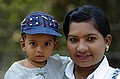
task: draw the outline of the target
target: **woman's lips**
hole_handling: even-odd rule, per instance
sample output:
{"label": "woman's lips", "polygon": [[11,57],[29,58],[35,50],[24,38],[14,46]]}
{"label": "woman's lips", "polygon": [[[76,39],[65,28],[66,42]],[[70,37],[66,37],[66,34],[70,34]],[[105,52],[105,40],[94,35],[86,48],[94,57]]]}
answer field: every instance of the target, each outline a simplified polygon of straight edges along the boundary
{"label": "woman's lips", "polygon": [[82,60],[83,61],[84,61],[90,58],[91,55],[77,55],[78,59]]}

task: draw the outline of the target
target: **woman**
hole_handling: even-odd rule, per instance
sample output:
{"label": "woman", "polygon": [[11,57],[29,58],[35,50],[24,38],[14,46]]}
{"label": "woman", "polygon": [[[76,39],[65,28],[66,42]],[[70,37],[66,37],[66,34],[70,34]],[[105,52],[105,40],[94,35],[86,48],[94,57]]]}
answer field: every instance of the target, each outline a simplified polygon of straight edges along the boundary
{"label": "woman", "polygon": [[111,37],[109,23],[104,13],[100,8],[90,5],[85,5],[80,7],[79,7],[67,13],[64,20],[63,25],[63,30],[67,40],[67,45],[69,53],[69,54],[72,60],[67,66],[65,72],[65,79],[120,79],[120,70],[110,67],[106,56],[104,55],[105,51],[108,51],[112,40],[112,35]]}

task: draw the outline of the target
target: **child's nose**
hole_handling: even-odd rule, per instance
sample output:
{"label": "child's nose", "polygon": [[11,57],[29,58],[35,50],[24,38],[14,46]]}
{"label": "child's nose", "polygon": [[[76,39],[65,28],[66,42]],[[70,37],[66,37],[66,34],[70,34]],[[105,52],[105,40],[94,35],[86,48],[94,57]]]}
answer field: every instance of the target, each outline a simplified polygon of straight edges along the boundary
{"label": "child's nose", "polygon": [[43,51],[43,50],[42,46],[38,46],[36,51],[40,53],[44,52]]}

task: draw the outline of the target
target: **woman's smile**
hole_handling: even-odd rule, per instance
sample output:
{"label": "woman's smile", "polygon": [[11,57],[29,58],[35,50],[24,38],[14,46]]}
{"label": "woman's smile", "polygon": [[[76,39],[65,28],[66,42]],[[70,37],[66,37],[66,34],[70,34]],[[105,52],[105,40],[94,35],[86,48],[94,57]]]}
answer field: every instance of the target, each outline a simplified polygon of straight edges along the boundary
{"label": "woman's smile", "polygon": [[82,61],[88,61],[92,55],[88,54],[78,54],[80,55],[76,55],[79,60]]}

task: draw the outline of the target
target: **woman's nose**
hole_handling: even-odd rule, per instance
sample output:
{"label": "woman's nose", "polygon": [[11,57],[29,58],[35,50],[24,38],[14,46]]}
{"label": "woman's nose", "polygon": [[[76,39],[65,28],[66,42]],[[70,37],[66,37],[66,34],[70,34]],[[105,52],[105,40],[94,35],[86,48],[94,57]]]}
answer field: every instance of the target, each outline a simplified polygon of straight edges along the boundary
{"label": "woman's nose", "polygon": [[77,46],[77,51],[82,52],[80,53],[85,52],[88,50],[88,46],[87,43],[83,42],[85,41],[80,41]]}

